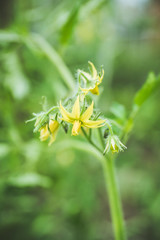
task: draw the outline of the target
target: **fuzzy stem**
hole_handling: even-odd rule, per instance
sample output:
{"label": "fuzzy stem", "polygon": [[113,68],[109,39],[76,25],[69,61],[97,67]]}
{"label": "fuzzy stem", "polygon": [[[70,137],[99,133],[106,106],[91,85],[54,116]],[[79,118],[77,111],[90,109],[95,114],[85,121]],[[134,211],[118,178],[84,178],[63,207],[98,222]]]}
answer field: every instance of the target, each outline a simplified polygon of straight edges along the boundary
{"label": "fuzzy stem", "polygon": [[102,161],[102,165],[105,179],[105,182],[108,194],[110,208],[114,231],[116,240],[126,240],[126,236],[124,224],[122,208],[121,203],[118,186],[116,178],[114,163],[114,161],[111,157],[107,156],[108,157],[104,157],[104,161]]}
{"label": "fuzzy stem", "polygon": [[115,237],[115,240],[127,240],[126,235],[124,223],[123,214],[121,203],[120,195],[119,193],[118,184],[116,178],[114,163],[114,160],[111,154],[109,155],[104,156],[101,150],[88,136],[83,128],[82,127],[82,131],[84,135],[89,142],[94,148],[98,150],[98,151],[101,156],[101,161],[104,174],[106,188],[108,193],[109,202],[111,213],[112,220]]}

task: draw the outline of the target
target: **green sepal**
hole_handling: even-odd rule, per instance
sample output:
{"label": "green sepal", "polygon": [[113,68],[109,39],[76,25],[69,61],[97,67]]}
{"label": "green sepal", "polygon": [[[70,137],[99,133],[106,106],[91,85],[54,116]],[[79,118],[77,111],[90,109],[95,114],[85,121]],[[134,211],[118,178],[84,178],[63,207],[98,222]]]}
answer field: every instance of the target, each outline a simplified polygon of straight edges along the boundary
{"label": "green sepal", "polygon": [[40,116],[37,116],[37,118],[34,126],[35,126],[34,130],[33,131],[34,133],[38,132],[38,131],[44,124],[45,123],[49,120],[49,116],[45,113],[43,112],[38,115]]}

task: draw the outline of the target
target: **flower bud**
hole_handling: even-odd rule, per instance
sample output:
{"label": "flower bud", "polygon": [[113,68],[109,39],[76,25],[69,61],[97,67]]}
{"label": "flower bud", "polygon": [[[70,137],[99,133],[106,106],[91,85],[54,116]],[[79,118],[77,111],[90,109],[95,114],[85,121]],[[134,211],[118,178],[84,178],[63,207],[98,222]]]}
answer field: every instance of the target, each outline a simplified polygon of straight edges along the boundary
{"label": "flower bud", "polygon": [[48,124],[47,124],[41,128],[40,131],[40,140],[43,141],[47,140],[49,138],[50,134],[49,130],[48,129]]}
{"label": "flower bud", "polygon": [[46,139],[50,138],[49,145],[50,145],[54,142],[56,138],[57,132],[59,125],[58,121],[56,120],[54,120],[50,119],[49,122],[49,124],[44,125],[46,126],[41,127],[39,131],[40,131],[40,140],[43,141],[48,140]]}
{"label": "flower bud", "polygon": [[49,124],[49,129],[51,134],[50,135],[50,140],[48,145],[50,146],[55,140],[56,138],[57,133],[59,126],[59,122],[56,120],[54,120],[50,119]]}
{"label": "flower bud", "polygon": [[113,153],[118,153],[120,151],[124,151],[127,147],[119,140],[118,136],[114,135],[109,135],[107,139],[106,145],[105,149],[103,153],[105,156],[106,151],[108,153],[110,151]]}
{"label": "flower bud", "polygon": [[59,122],[55,120],[50,119],[49,124],[49,129],[51,133],[53,133],[57,130],[59,126]]}
{"label": "flower bud", "polygon": [[88,62],[89,64],[90,69],[90,73],[80,70],[78,70],[78,77],[80,84],[80,88],[81,90],[85,95],[90,91],[92,94],[99,95],[99,87],[98,87],[101,83],[103,79],[104,75],[104,71],[102,68],[101,71],[98,75],[96,68],[92,62]]}

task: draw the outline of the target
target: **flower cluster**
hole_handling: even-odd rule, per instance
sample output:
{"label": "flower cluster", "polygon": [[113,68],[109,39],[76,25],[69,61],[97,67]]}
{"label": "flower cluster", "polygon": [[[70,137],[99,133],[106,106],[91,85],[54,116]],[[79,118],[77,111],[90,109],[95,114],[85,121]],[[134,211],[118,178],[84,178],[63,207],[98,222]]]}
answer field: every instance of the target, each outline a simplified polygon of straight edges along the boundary
{"label": "flower cluster", "polygon": [[40,140],[44,141],[49,139],[49,146],[55,141],[58,130],[60,126],[68,133],[68,126],[72,125],[71,135],[76,136],[80,133],[81,128],[85,129],[89,129],[102,128],[106,125],[109,130],[109,134],[103,140],[106,138],[106,146],[104,150],[103,154],[107,153],[110,151],[113,153],[120,151],[122,151],[126,148],[121,142],[118,137],[113,132],[112,127],[107,119],[99,117],[100,114],[94,108],[94,103],[91,96],[92,94],[99,95],[99,86],[104,78],[104,72],[103,68],[98,74],[93,62],[89,62],[90,72],[86,72],[82,70],[78,70],[77,76],[79,85],[75,94],[73,98],[67,99],[63,102],[60,101],[59,106],[54,106],[46,112],[42,112],[37,114],[34,113],[34,118],[26,122],[35,120],[34,132],[40,132]]}
{"label": "flower cluster", "polygon": [[81,127],[93,128],[97,128],[101,127],[105,124],[105,120],[102,120],[104,119],[93,121],[95,120],[89,120],[93,113],[93,102],[92,100],[92,104],[87,108],[83,114],[81,114],[80,107],[79,95],[78,95],[76,100],[73,106],[72,111],[71,113],[67,112],[67,110],[63,107],[61,103],[60,104],[60,111],[62,115],[61,121],[62,120],[63,120],[69,123],[73,124],[72,132],[73,133],[71,134],[75,136],[79,134],[79,131]]}

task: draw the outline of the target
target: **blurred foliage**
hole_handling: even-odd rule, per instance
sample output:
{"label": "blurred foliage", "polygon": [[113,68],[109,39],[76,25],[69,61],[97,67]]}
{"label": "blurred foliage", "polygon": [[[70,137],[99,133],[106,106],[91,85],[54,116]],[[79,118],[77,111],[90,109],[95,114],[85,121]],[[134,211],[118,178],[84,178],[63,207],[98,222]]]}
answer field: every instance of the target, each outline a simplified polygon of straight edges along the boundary
{"label": "blurred foliage", "polygon": [[[140,0],[134,1],[121,0],[107,1],[101,0],[71,1],[31,0],[27,1],[13,0],[8,0],[1,2],[0,15],[0,114],[0,216],[0,239],[29,240],[73,239],[98,240],[113,239],[110,216],[101,169],[95,157],[84,152],[74,136],[70,141],[67,135],[61,139],[62,136],[60,132],[56,143],[50,148],[46,144],[39,141],[38,136],[34,136],[32,123],[25,125],[25,121],[30,118],[32,112],[41,111],[41,96],[46,96],[48,100],[48,107],[56,104],[59,99],[68,96],[75,86],[74,76],[77,68],[86,69],[87,61],[91,60],[97,67],[104,65],[105,77],[99,100],[100,110],[105,112],[106,116],[113,119],[113,126],[118,129],[129,115],[133,104],[141,105],[154,89],[158,89],[159,80],[151,73],[145,86],[135,95],[138,89],[142,86],[150,71],[154,72],[156,76],[160,73],[160,46],[159,42],[160,36],[159,26],[160,20],[160,6],[159,1]],[[119,156],[117,163],[117,169],[129,239],[143,240],[160,239],[160,232],[159,228],[160,218],[159,208],[160,202],[159,184],[160,160],[159,136],[160,134],[159,89],[144,104],[137,115],[132,135],[127,145],[128,150]]]}

